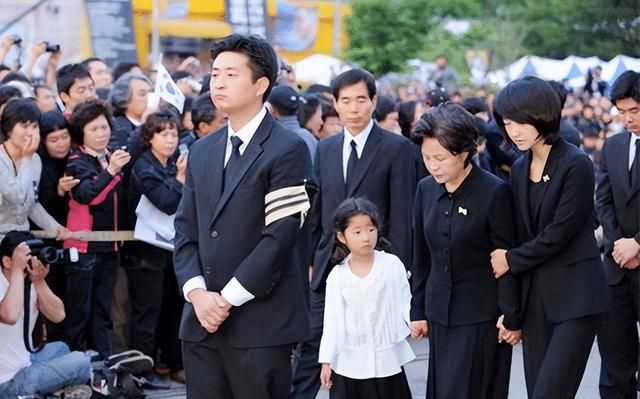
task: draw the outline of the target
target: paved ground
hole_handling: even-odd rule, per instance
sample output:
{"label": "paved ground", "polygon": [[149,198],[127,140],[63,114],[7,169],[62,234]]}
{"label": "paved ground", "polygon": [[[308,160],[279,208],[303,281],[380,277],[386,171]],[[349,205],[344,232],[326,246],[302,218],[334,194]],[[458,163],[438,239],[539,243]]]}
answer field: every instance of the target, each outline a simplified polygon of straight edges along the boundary
{"label": "paved ground", "polygon": [[[415,342],[412,342],[412,346],[417,355],[417,359],[406,366],[406,370],[413,395],[417,399],[425,398],[428,351],[428,343],[426,339]],[[600,359],[597,347],[598,346],[594,344],[580,388],[576,397],[578,399],[599,399],[598,382],[600,365]],[[517,345],[514,349],[512,365],[509,399],[527,399],[524,377],[522,358],[522,349],[521,345]],[[184,390],[184,386],[177,385],[169,391],[147,391],[147,398],[152,399],[187,399]],[[322,389],[316,399],[328,399],[329,395],[327,390]]]}

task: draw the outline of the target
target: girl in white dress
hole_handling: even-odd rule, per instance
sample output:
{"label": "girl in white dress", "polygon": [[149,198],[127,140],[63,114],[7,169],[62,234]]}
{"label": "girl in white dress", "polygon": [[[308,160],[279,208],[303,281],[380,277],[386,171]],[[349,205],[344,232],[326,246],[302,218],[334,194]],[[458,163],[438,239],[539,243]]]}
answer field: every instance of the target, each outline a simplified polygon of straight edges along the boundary
{"label": "girl in white dress", "polygon": [[409,315],[411,295],[406,270],[399,257],[375,248],[386,243],[378,235],[379,226],[376,208],[370,201],[360,198],[351,198],[344,201],[337,209],[334,216],[336,239],[334,257],[338,262],[327,278],[324,320],[324,328],[319,351],[319,361],[322,365],[321,372],[321,383],[330,390],[330,399],[353,398],[383,398],[410,399],[412,395],[402,366],[416,357],[405,338],[410,334]]}

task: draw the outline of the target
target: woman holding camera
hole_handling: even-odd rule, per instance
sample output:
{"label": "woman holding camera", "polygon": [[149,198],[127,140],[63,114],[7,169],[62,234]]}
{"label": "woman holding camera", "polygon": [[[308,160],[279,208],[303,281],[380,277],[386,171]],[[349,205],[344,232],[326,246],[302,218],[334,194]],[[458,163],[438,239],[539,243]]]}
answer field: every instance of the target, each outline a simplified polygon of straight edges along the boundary
{"label": "woman holding camera", "polygon": [[[180,126],[178,117],[167,109],[151,114],[141,127],[140,144],[144,151],[134,164],[128,186],[129,215],[135,225],[135,210],[143,194],[157,209],[169,215],[175,214],[182,195],[182,187],[185,181],[187,155],[183,154],[175,161],[173,156],[178,145],[179,139],[178,127]],[[154,358],[156,329],[162,307],[179,308],[179,294],[173,273],[172,252],[138,241],[133,241],[126,244],[128,260],[125,264],[128,279],[131,308],[131,327],[130,344],[132,349],[136,349]],[[170,327],[162,329],[165,339],[177,341],[177,328]],[[173,316],[175,327],[180,319],[179,314]],[[168,364],[175,367],[180,365]]]}
{"label": "woman holding camera", "polygon": [[66,229],[51,216],[39,202],[39,186],[42,170],[42,162],[36,151],[40,142],[39,125],[40,112],[34,101],[27,99],[14,99],[6,103],[5,110],[0,118],[0,125],[2,140],[0,147],[0,209],[0,239],[10,230],[29,231],[29,218],[39,227],[45,230],[57,232],[59,238],[65,234]]}
{"label": "woman holding camera", "polygon": [[[71,138],[77,149],[68,158],[66,174],[80,180],[71,190],[67,226],[71,231],[109,231],[118,230],[124,220],[120,205],[123,197],[122,181],[122,168],[130,161],[130,155],[126,151],[118,150],[111,152],[107,147],[112,129],[111,114],[105,105],[99,100],[90,100],[78,105],[75,109],[69,124],[71,132]],[[119,241],[90,241],[74,239],[69,239],[64,242],[64,248],[76,247],[80,255],[77,263],[67,265],[65,269],[67,278],[65,339],[72,349],[96,349],[101,357],[108,357],[111,352],[111,333],[112,329],[110,312],[114,291],[115,275],[120,247]]]}

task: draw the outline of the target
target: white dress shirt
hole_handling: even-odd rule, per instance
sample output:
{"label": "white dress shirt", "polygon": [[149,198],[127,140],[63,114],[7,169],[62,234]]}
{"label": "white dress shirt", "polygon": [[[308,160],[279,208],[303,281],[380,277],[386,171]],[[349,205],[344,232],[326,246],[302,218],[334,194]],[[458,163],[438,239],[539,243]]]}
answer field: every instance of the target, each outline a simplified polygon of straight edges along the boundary
{"label": "white dress shirt", "polygon": [[365,277],[356,276],[349,267],[350,256],[332,270],[327,278],[325,302],[324,325],[319,352],[319,363],[328,363],[335,372],[343,376],[356,379],[381,378],[400,373],[403,365],[414,359],[415,355],[406,339],[409,334],[409,315],[411,296],[406,270],[399,258],[394,255],[375,250],[373,267]]}
{"label": "white dress shirt", "polygon": [[343,177],[346,183],[346,177],[348,162],[351,152],[351,141],[355,141],[356,145],[356,150],[359,160],[362,156],[363,150],[365,145],[373,126],[373,120],[370,120],[368,125],[364,130],[355,136],[345,128],[344,129],[343,156]]}
{"label": "white dress shirt", "polygon": [[[226,130],[228,130],[224,164],[226,165],[231,156],[232,148],[231,137],[236,136],[242,140],[242,144],[239,148],[240,155],[242,155],[262,122],[266,114],[266,109],[262,108],[260,112],[244,126],[236,132],[229,123]],[[245,289],[234,276],[225,286],[220,293],[228,302],[234,306],[240,306],[256,297]],[[188,295],[190,292],[198,288],[207,289],[203,275],[198,275],[188,280],[183,286],[182,290],[186,301],[190,302]]]}
{"label": "white dress shirt", "polygon": [[629,154],[629,161],[628,168],[630,171],[632,166],[635,158],[636,148],[636,140],[640,140],[639,136],[633,133],[630,133]]}

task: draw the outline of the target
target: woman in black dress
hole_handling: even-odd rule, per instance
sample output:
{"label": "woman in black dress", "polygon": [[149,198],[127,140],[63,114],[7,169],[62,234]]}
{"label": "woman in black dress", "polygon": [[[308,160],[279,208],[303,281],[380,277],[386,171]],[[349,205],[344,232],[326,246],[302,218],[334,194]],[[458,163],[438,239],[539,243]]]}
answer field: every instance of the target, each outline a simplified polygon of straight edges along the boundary
{"label": "woman in black dress", "polygon": [[519,245],[509,250],[500,249],[492,252],[492,263],[496,278],[508,271],[521,278],[523,285],[523,349],[525,376],[529,398],[571,398],[575,396],[584,372],[601,313],[604,309],[605,280],[599,252],[594,236],[594,177],[593,166],[587,155],[558,136],[561,110],[560,100],[554,89],[546,82],[532,76],[511,82],[496,98],[494,115],[498,124],[524,155],[513,165],[510,182],[515,201]]}
{"label": "woman in black dress", "polygon": [[[474,117],[460,106],[448,103],[431,109],[420,118],[413,132],[413,139],[420,146],[424,162],[431,175],[419,183],[415,205],[415,250],[412,287],[411,325],[413,338],[429,335],[430,345],[427,398],[471,398],[490,399],[507,398],[511,358],[511,346],[520,340],[519,283],[509,272],[496,281],[492,273],[490,255],[496,248],[509,249],[515,242],[515,228],[511,193],[507,185],[472,162],[478,134]],[[500,336],[496,324],[504,326]]]}

